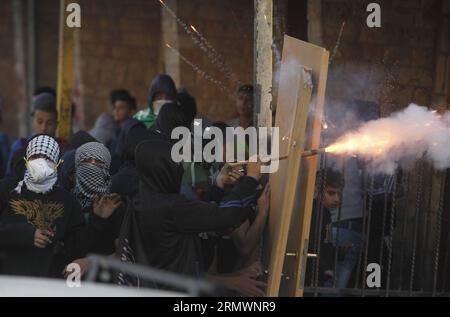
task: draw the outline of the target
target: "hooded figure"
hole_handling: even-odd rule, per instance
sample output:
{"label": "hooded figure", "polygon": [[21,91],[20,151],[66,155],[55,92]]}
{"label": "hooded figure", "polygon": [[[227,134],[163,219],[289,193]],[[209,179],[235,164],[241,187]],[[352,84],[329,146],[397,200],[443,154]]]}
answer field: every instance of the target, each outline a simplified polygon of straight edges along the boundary
{"label": "hooded figure", "polygon": [[58,174],[58,185],[62,188],[69,192],[72,192],[75,186],[75,156],[76,150],[70,150],[65,152],[61,158],[62,164],[60,170]]}
{"label": "hooded figure", "polygon": [[163,105],[169,102],[175,102],[177,93],[176,86],[172,78],[169,75],[161,74],[157,76],[152,81],[148,97],[149,108],[140,111],[133,117],[136,119],[144,123],[147,128],[152,128],[154,124],[156,118],[159,114],[159,112]]}
{"label": "hooded figure", "polygon": [[73,134],[73,135],[70,139],[69,145],[67,146],[66,151],[71,150],[75,150],[84,144],[91,142],[97,142],[97,141],[92,135],[85,131],[81,130]]}
{"label": "hooded figure", "polygon": [[155,125],[153,131],[161,135],[161,137],[171,142],[172,142],[171,135],[174,128],[181,127],[187,127],[183,112],[180,105],[176,103],[167,103],[162,107],[159,115],[156,120]]}
{"label": "hooded figure", "polygon": [[128,134],[134,129],[146,129],[145,125],[141,122],[133,118],[131,118],[126,120],[123,124],[119,134],[117,138],[112,141],[109,148],[112,155],[112,160],[111,167],[110,171],[112,175],[115,175],[119,170],[121,166],[124,162],[123,157],[123,153],[125,145],[125,140]]}
{"label": "hooded figure", "polygon": [[183,171],[182,165],[173,161],[171,157],[172,144],[166,141],[156,139],[140,143],[136,150],[136,166],[140,180],[139,185],[139,192],[131,202],[127,212],[119,241],[119,246],[122,251],[121,258],[125,261],[133,261],[159,269],[195,276],[203,275],[206,270],[203,266],[199,233],[211,231],[219,231],[239,226],[250,214],[249,202],[254,198],[258,182],[252,177],[243,177],[240,183],[221,201],[220,205],[209,203],[191,201],[179,194]]}
{"label": "hooded figure", "polygon": [[135,119],[129,118],[123,125],[119,136],[118,143],[116,147],[115,152],[114,154],[120,157],[124,156],[123,155],[123,152],[125,148],[125,141],[127,136],[132,130],[137,129],[146,129],[144,124],[141,122]]}
{"label": "hooded figure", "polygon": [[135,126],[126,136],[123,145],[122,158],[123,162],[119,170],[112,178],[112,184],[111,191],[118,194],[125,200],[129,196],[137,193],[139,180],[135,165],[135,150],[138,144],[146,140],[150,139],[150,132],[144,127]]}
{"label": "hooded figure", "polygon": [[89,142],[77,149],[75,156],[76,182],[74,193],[78,201],[83,208],[91,206],[94,198],[110,194],[111,180],[109,170],[111,162],[111,156],[107,148],[103,144],[96,142]]}
{"label": "hooded figure", "polygon": [[197,106],[196,101],[187,91],[183,89],[184,90],[179,90],[177,94],[177,101],[180,105],[184,115],[185,125],[185,126],[190,127],[197,114]]}
{"label": "hooded figure", "polygon": [[95,125],[93,129],[89,131],[89,134],[99,142],[107,146],[114,136],[119,127],[115,121],[112,115],[108,113],[103,113],[96,119]]}
{"label": "hooded figure", "polygon": [[148,99],[149,105],[154,114],[158,116],[160,108],[166,103],[170,101],[175,101],[177,93],[175,84],[172,78],[169,75],[161,74],[156,76],[152,82],[149,93]]}
{"label": "hooded figure", "polygon": [[65,265],[76,259],[84,256],[92,250],[92,242],[101,239],[108,234],[109,226],[104,214],[100,217],[94,213],[90,214],[87,225],[83,216],[80,206],[71,194],[55,185],[57,177],[57,172],[59,148],[55,139],[47,135],[38,135],[30,140],[26,149],[26,170],[24,178],[14,190],[13,186],[0,192],[0,203],[2,210],[0,217],[0,251],[6,255],[0,262],[0,274],[45,277],[62,277],[61,273]]}

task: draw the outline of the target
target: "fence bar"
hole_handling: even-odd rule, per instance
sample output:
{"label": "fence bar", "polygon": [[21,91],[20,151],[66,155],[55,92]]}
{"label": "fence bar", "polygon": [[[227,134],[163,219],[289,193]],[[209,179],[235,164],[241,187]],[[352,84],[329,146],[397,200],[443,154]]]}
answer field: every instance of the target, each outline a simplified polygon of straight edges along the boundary
{"label": "fence bar", "polygon": [[[353,288],[358,288],[360,275],[360,271],[362,262],[363,249],[360,245],[360,248],[358,258],[358,259],[355,282],[355,287]],[[366,226],[365,228],[364,222],[366,215],[366,213],[367,191],[364,191],[363,206],[363,219],[362,234],[363,240],[361,241],[364,241],[365,236],[365,232]],[[363,185],[365,188],[366,178],[366,171],[364,168],[362,178]]]}
{"label": "fence bar", "polygon": [[[366,296],[365,295],[366,285],[366,281],[365,274],[367,266],[368,259],[368,255],[371,226],[371,219],[373,204],[374,179],[374,175],[371,175],[371,176],[368,207],[367,218],[367,235],[363,237],[366,239],[362,241],[365,241],[365,250],[364,265],[362,268],[362,297]],[[365,225],[366,223],[365,218],[363,224]]]}
{"label": "fence bar", "polygon": [[317,255],[314,272],[314,286],[316,290],[313,295],[316,297],[318,296],[318,291],[319,271],[321,246],[322,236],[322,226],[323,220],[324,204],[323,206],[324,191],[326,187],[327,171],[327,159],[325,154],[323,161],[323,167],[321,175],[321,182],[320,191],[318,196],[319,198],[318,202],[320,203],[318,208],[319,212],[318,231],[318,235],[316,240],[317,246]]}
{"label": "fence bar", "polygon": [[394,223],[395,217],[394,219],[396,205],[396,201],[397,181],[397,174],[395,174],[393,184],[392,200],[391,205],[390,226],[389,231],[389,235],[388,256],[388,265],[386,287],[386,297],[389,297],[390,291],[390,282],[392,266],[393,246],[393,241]]}
{"label": "fence bar", "polygon": [[[444,199],[445,193],[446,176],[443,172],[440,176],[441,179],[440,184],[440,191],[439,204],[437,213],[436,234],[436,245],[434,261],[434,269],[433,290],[433,297],[437,296],[436,295],[437,283],[439,263],[440,249],[441,230]],[[449,267],[444,267],[445,271]]]}
{"label": "fence bar", "polygon": [[[411,268],[410,273],[409,290],[412,295],[414,284],[414,278],[416,265],[417,245],[418,238],[419,220],[420,210],[422,201],[423,173],[421,166],[419,166],[418,173],[417,193],[416,200],[415,222],[414,226],[413,249],[411,260]],[[423,163],[421,164],[423,168]]]}
{"label": "fence bar", "polygon": [[388,191],[386,190],[383,196],[383,208],[382,225],[380,241],[380,242],[379,263],[382,269],[383,271],[384,269],[384,263],[383,258],[384,248],[384,244],[385,230],[387,214],[388,198]]}
{"label": "fence bar", "polygon": [[[336,224],[337,224],[336,232],[335,245],[336,245],[335,252],[334,261],[333,282],[333,288],[336,288],[337,272],[338,254],[339,249],[340,229],[340,225],[342,209],[342,195],[339,201],[337,220]],[[345,177],[345,165],[347,161],[345,157],[342,166],[342,177]],[[332,233],[333,227],[331,224],[330,228]]]}

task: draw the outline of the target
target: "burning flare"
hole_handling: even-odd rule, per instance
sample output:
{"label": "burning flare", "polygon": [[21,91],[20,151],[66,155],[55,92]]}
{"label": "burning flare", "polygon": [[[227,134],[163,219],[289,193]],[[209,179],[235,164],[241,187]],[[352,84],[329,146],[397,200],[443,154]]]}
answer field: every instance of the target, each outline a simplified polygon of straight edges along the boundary
{"label": "burning flare", "polygon": [[382,133],[378,135],[360,135],[357,133],[352,133],[345,136],[335,143],[325,149],[326,153],[342,154],[353,155],[362,154],[370,156],[378,156],[386,151],[395,144],[396,140],[393,138],[389,132],[385,133]]}
{"label": "burning flare", "polygon": [[357,156],[369,162],[374,172],[393,173],[398,163],[411,162],[424,157],[433,164],[436,169],[450,168],[450,135],[449,131],[450,119],[450,114],[442,115],[426,108],[412,104],[401,112],[395,113],[389,117],[367,122],[358,129],[346,134],[325,149],[326,152],[338,155]]}
{"label": "burning flare", "polygon": [[190,25],[190,27],[195,33],[199,33],[198,32],[194,26],[192,25]]}

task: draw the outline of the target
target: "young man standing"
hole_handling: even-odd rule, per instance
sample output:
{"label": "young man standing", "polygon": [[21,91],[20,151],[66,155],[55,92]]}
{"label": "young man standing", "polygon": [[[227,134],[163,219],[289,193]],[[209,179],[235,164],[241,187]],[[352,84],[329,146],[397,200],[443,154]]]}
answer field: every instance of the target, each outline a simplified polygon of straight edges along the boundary
{"label": "young man standing", "polygon": [[136,99],[130,95],[129,91],[122,89],[116,89],[111,92],[110,97],[112,108],[112,112],[114,120],[117,124],[117,128],[113,137],[108,147],[111,153],[115,154],[118,145],[121,132],[123,127],[127,121],[132,120],[133,115],[136,110]]}
{"label": "young man standing", "polygon": [[239,87],[237,95],[236,104],[236,108],[238,115],[238,117],[227,122],[228,125],[235,128],[237,127],[241,127],[245,129],[253,125],[253,109],[254,105],[253,100],[253,94],[254,90],[252,85],[244,85]]}
{"label": "young man standing", "polygon": [[[319,271],[317,275],[319,286],[329,286],[333,284],[335,248],[332,241],[331,227],[332,223],[331,213],[339,208],[341,201],[342,193],[344,186],[344,181],[342,174],[328,167],[323,178],[325,182],[324,187],[319,181],[315,194],[311,222],[309,244],[309,252],[318,254],[318,258],[308,264],[306,276],[313,281],[311,285],[315,284],[314,267],[319,260]],[[317,179],[320,180],[322,176],[319,171]]]}
{"label": "young man standing", "polygon": [[145,109],[140,111],[133,117],[136,119],[144,123],[148,129],[153,127],[160,110],[164,104],[171,102],[175,102],[177,95],[176,86],[172,78],[169,75],[161,74],[156,76],[152,82],[149,93],[148,98],[149,107]]}
{"label": "young man standing", "polygon": [[15,153],[21,148],[25,146],[27,141],[33,136],[39,134],[47,134],[51,136],[55,135],[57,127],[57,121],[58,115],[56,105],[56,99],[54,95],[49,92],[45,92],[37,95],[33,98],[32,107],[32,124],[33,134],[29,137],[17,140],[12,144],[5,176],[10,177],[16,176],[19,177],[22,175],[15,175],[11,165]]}
{"label": "young man standing", "polygon": [[111,103],[113,110],[113,117],[116,122],[120,127],[127,119],[131,119],[137,107],[136,103],[136,99],[130,95],[129,91],[122,89],[116,89],[111,92],[110,97]]}

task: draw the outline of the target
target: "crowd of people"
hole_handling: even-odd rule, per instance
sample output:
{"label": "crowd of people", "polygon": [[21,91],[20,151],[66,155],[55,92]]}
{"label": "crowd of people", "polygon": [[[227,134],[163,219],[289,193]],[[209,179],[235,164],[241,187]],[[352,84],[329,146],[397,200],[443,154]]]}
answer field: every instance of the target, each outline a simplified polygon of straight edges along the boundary
{"label": "crowd of people", "polygon": [[[259,162],[234,167],[222,162],[175,162],[170,155],[176,141],[170,137],[174,128],[185,127],[193,131],[197,110],[196,99],[183,89],[178,89],[170,76],[162,74],[155,77],[150,86],[147,107],[137,112],[137,101],[126,89],[114,89],[110,95],[110,111],[101,114],[90,131],[77,130],[68,141],[56,138],[57,120],[56,94],[53,88],[43,87],[36,90],[31,104],[32,134],[16,140],[10,147],[5,133],[0,133],[1,168],[0,193],[0,274],[54,278],[68,277],[68,264],[77,263],[83,276],[90,268],[89,254],[98,254],[175,273],[209,280],[223,286],[230,295],[265,296],[265,283],[261,260],[262,238],[269,214],[270,192],[267,177],[262,176]],[[367,238],[363,235],[364,211],[367,206],[367,182],[364,178],[364,164],[356,158],[344,159],[330,158],[329,166],[318,172],[309,243],[310,253],[318,253],[318,258],[308,260],[306,284],[327,287],[347,288],[354,281],[362,248]],[[227,127],[241,127],[245,129],[253,125],[253,86],[243,85],[237,89],[235,104],[237,116],[233,120],[212,122],[203,117],[203,129],[214,126],[224,133]],[[382,242],[386,234],[381,225],[382,221],[373,216],[368,258],[378,259],[380,249],[388,247]],[[116,272],[109,283],[129,286],[165,287],[151,280]],[[371,185],[374,196],[374,208],[382,209],[383,202],[376,197],[384,197],[392,191],[392,180],[383,178]],[[379,117],[377,105],[355,104],[352,114],[359,114],[358,123]],[[223,154],[226,158],[227,143],[235,141],[224,139]],[[325,132],[323,143],[330,143]],[[339,137],[335,130],[332,137]]]}
{"label": "crowd of people", "polygon": [[[270,188],[262,176],[260,162],[249,163],[244,167],[233,167],[221,162],[174,163],[170,152],[175,141],[171,139],[171,131],[177,127],[192,128],[197,109],[195,98],[185,90],[177,88],[170,76],[161,74],[154,79],[149,90],[147,107],[138,112],[136,99],[125,89],[114,89],[110,95],[111,111],[101,114],[90,131],[79,130],[67,141],[55,137],[58,116],[55,90],[46,86],[35,91],[31,106],[32,134],[19,139],[10,146],[2,146],[2,178],[0,182],[0,274],[52,278],[63,278],[69,274],[68,266],[72,263],[78,264],[83,276],[90,269],[89,254],[98,254],[171,272],[209,280],[223,286],[231,295],[252,296],[263,296],[265,283],[261,280],[260,250],[263,232],[269,214]],[[224,129],[229,126],[246,128],[252,125],[253,113],[253,86],[245,85],[238,89],[236,99],[237,118],[227,122],[216,122],[209,125]],[[131,286],[165,287],[150,280],[138,280],[118,271],[109,283]]]}

